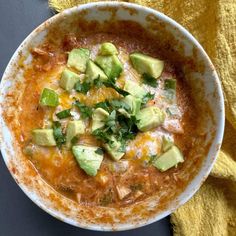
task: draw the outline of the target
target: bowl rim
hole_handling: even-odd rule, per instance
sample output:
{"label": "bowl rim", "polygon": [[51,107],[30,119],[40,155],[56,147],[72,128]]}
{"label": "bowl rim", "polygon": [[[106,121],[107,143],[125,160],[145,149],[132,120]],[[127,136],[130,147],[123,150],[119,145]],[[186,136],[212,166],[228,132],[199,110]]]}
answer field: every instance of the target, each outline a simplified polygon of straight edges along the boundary
{"label": "bowl rim", "polygon": [[[219,97],[218,102],[221,109],[221,114],[219,118],[219,125],[211,147],[216,142],[219,148],[214,153],[214,157],[201,179],[196,185],[194,189],[190,190],[188,194],[174,206],[169,206],[164,210],[152,217],[147,219],[147,221],[137,225],[135,223],[119,224],[115,227],[115,231],[121,231],[134,229],[151,224],[167,216],[185,203],[195,194],[209,174],[216,160],[222,143],[225,123],[225,110],[223,92],[221,82],[217,74],[214,66],[209,57],[203,48],[193,35],[189,32],[181,25],[174,20],[163,13],[160,12],[151,8],[133,3],[108,1],[100,1],[98,2],[92,2],[75,6],[67,9],[49,18],[43,22],[30,33],[20,44],[10,59],[2,76],[0,87],[1,92],[3,89],[3,81],[7,75],[9,70],[13,66],[12,61],[18,56],[18,52],[22,49],[23,46],[45,28],[45,24],[49,25],[58,19],[71,14],[77,11],[80,11],[92,8],[107,6],[114,7],[125,7],[152,14],[162,21],[166,22],[180,30],[183,35],[194,44],[211,67],[215,78],[215,82]],[[78,222],[72,221],[65,216],[58,218],[58,214],[48,208],[39,200],[33,197],[31,191],[28,191],[22,184],[17,182],[12,172],[9,171],[17,184],[26,195],[32,201],[43,210],[61,221],[77,227],[99,231],[114,231],[114,226],[111,225],[107,226],[102,226],[88,223],[84,226]],[[0,143],[1,152],[5,163],[9,170],[7,163],[8,155],[5,149],[3,139]],[[4,133],[1,123],[0,132]],[[203,166],[202,167],[194,178],[198,175]],[[208,159],[209,152],[206,159]]]}

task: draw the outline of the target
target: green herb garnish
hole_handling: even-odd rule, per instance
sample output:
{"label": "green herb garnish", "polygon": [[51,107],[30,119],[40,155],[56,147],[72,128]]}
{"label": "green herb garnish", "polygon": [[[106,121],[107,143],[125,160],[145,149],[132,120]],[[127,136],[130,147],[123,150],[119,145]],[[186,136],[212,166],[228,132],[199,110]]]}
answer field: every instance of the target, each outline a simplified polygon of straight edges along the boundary
{"label": "green herb garnish", "polygon": [[71,116],[71,112],[70,114],[71,109],[68,109],[64,110],[60,112],[56,113],[56,116],[60,119],[62,119],[67,118]]}
{"label": "green herb garnish", "polygon": [[158,84],[157,79],[151,76],[146,73],[145,73],[142,75],[143,83],[155,88],[156,88]]}
{"label": "green herb garnish", "polygon": [[110,112],[110,106],[109,108],[110,105],[108,101],[106,100],[107,101],[97,103],[95,106],[95,108],[101,108],[109,112]]}
{"label": "green herb garnish", "polygon": [[85,105],[85,104],[78,102],[80,101],[75,101],[74,105],[79,108],[81,115],[82,118],[84,119],[92,116],[92,108]]}
{"label": "green herb garnish", "polygon": [[146,93],[144,97],[142,99],[142,104],[146,104],[149,100],[155,99],[154,98],[155,95],[150,93],[149,91],[148,93]]}
{"label": "green herb garnish", "polygon": [[104,153],[102,148],[98,148],[95,152],[96,154],[103,155],[103,153]]}
{"label": "green herb garnish", "polygon": [[64,134],[63,134],[60,122],[56,121],[54,122],[53,123],[53,132],[54,138],[56,142],[58,147],[61,147],[62,144],[65,143],[66,139]]}
{"label": "green herb garnish", "polygon": [[77,144],[77,143],[79,139],[77,136],[74,136],[71,140],[71,144],[73,145]]}
{"label": "green herb garnish", "polygon": [[91,86],[91,84],[87,82],[80,83],[82,82],[78,81],[75,85],[75,89],[77,92],[81,92],[81,93],[85,94],[90,90]]}
{"label": "green herb garnish", "polygon": [[171,89],[175,90],[176,88],[176,80],[174,79],[166,79],[164,82],[164,89],[166,90]]}

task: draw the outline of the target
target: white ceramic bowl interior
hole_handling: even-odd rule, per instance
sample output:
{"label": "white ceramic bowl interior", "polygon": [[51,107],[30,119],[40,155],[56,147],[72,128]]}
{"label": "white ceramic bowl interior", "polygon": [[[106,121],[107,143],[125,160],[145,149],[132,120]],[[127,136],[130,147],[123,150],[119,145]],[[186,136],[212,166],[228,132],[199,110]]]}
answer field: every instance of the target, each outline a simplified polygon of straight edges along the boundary
{"label": "white ceramic bowl interior", "polygon": [[[216,131],[213,138],[213,142],[200,170],[181,195],[174,201],[170,203],[166,209],[161,210],[150,217],[146,218],[138,217],[125,222],[117,222],[112,224],[106,223],[97,223],[96,220],[89,220],[85,217],[78,218],[78,212],[74,211],[64,211],[58,208],[49,201],[46,196],[43,196],[35,185],[27,183],[21,179],[20,175],[25,172],[22,162],[18,160],[18,150],[15,146],[12,134],[2,116],[0,116],[1,138],[1,151],[6,164],[18,184],[30,199],[47,212],[63,221],[76,226],[96,230],[103,230],[107,231],[114,230],[125,230],[139,227],[159,220],[168,215],[192,197],[209,173],[216,159],[219,148],[222,141],[224,126],[224,107],[222,91],[219,79],[212,63],[202,47],[192,35],[180,25],[173,20],[163,14],[152,9],[129,3],[109,2],[102,2],[98,3],[92,3],[83,5],[69,9],[51,18],[34,30],[21,44],[12,57],[6,69],[2,79],[0,100],[1,104],[0,111],[2,113],[4,109],[4,104],[6,100],[6,95],[14,86],[15,82],[23,80],[21,72],[16,64],[22,54],[26,56],[25,62],[30,63],[31,57],[27,48],[40,44],[51,26],[60,23],[66,25],[71,16],[79,15],[84,12],[84,16],[88,21],[95,20],[102,22],[111,18],[118,20],[131,20],[138,23],[148,30],[151,19],[157,26],[152,28],[153,31],[159,31],[158,25],[162,25],[165,29],[178,43],[172,46],[175,51],[184,57],[193,58],[197,65],[200,61],[204,68],[201,72],[193,70],[188,74],[189,82],[193,88],[201,94],[203,101],[208,102],[215,121],[213,122],[208,121],[206,126],[209,131],[215,129]],[[45,187],[46,183],[37,176],[34,180],[45,192],[53,191],[49,186]],[[199,92],[196,86],[200,81],[203,86]],[[12,76],[14,71],[17,71],[17,76]],[[79,213],[83,217],[82,209],[79,209]],[[18,171],[12,169],[13,164]],[[110,9],[115,9],[112,15]],[[71,202],[71,208],[75,207]],[[61,203],[64,204],[63,198]],[[99,214],[95,217],[100,217]]]}

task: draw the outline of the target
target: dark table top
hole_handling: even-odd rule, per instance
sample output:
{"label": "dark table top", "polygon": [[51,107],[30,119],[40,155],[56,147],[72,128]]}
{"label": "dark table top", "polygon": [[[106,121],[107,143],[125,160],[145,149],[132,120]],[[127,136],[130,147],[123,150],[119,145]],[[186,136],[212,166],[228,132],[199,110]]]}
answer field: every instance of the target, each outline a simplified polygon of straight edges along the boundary
{"label": "dark table top", "polygon": [[[71,226],[56,219],[46,213],[34,204],[21,190],[14,181],[7,169],[1,155],[0,157],[0,236],[13,236],[18,235],[29,236],[34,235],[32,236],[71,235],[107,235],[111,233],[96,232],[82,229]],[[27,35],[37,26],[52,15],[52,14],[48,8],[47,0],[7,0],[9,1],[0,0],[0,53],[1,57],[0,64],[0,77],[1,77],[7,64],[15,50]],[[140,235],[151,236],[156,235],[167,236],[171,235],[171,230],[168,216],[165,219],[144,227],[135,230],[112,233],[119,236],[128,234],[137,236]]]}

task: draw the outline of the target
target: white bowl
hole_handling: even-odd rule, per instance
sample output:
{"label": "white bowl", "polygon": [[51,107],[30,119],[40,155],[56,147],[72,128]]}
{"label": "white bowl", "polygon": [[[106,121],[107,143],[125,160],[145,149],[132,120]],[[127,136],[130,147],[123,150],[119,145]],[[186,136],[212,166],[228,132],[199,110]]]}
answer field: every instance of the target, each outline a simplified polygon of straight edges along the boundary
{"label": "white bowl", "polygon": [[[125,209],[100,208],[94,209],[79,206],[74,202],[57,193],[41,179],[30,163],[19,153],[19,147],[14,140],[13,135],[4,119],[2,115],[0,117],[0,123],[1,151],[7,167],[18,184],[28,197],[40,207],[53,216],[65,222],[79,227],[96,230],[106,231],[131,229],[146,225],[159,220],[168,215],[191,198],[208,175],[216,159],[222,140],[224,128],[224,105],[222,91],[219,79],[212,63],[204,50],[194,37],[185,29],[173,20],[161,13],[146,7],[128,3],[112,2],[101,2],[97,3],[90,3],[69,9],[51,18],[42,24],[31,33],[21,44],[12,57],[3,75],[0,90],[1,91],[0,100],[1,104],[0,109],[1,114],[8,109],[9,99],[8,93],[14,90],[14,94],[18,92],[14,85],[23,86],[22,70],[17,63],[20,57],[25,56],[25,62],[30,64],[31,56],[30,58],[29,48],[39,44],[44,38],[50,28],[54,26],[70,29],[69,23],[79,17],[83,17],[88,21],[95,20],[100,22],[112,20],[131,20],[140,24],[154,33],[159,37],[164,36],[168,36],[165,40],[170,39],[172,49],[174,53],[184,60],[191,60],[194,66],[190,68],[188,63],[182,65],[185,72],[188,73],[188,82],[199,100],[201,104],[208,104],[212,112],[212,119],[206,119],[206,128],[208,132],[207,140],[212,139],[212,143],[208,152],[197,174],[188,185],[186,189],[174,200],[169,203],[165,209],[156,209],[157,199],[150,199],[140,205],[140,211],[133,213],[136,208],[132,206]],[[114,217],[114,223],[105,222],[101,217]],[[123,215],[128,218],[124,220],[118,220],[118,215]],[[17,122],[17,116],[14,121]]]}

